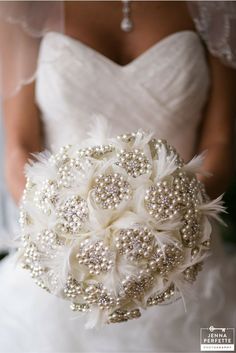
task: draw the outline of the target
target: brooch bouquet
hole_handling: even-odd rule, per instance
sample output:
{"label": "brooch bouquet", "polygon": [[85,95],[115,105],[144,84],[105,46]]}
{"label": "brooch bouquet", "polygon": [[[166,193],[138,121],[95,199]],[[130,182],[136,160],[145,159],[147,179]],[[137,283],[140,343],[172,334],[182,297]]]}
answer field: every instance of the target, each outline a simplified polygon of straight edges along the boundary
{"label": "brooch bouquet", "polygon": [[96,131],[96,137],[91,137],[80,144],[63,146],[57,153],[44,152],[37,155],[37,161],[28,163],[26,170],[27,181],[20,207],[20,220],[22,245],[19,251],[23,267],[28,270],[37,284],[45,290],[68,301],[72,310],[87,313],[87,327],[100,326],[104,324],[121,322],[140,317],[143,309],[172,302],[181,297],[181,286],[194,283],[210,249],[211,219],[221,220],[218,215],[223,209],[221,198],[210,200],[205,191],[204,186],[195,175],[201,170],[202,156],[195,157],[186,165],[174,148],[164,140],[157,139],[151,134],[140,130],[134,133],[127,133],[115,138],[106,137],[106,133]]}

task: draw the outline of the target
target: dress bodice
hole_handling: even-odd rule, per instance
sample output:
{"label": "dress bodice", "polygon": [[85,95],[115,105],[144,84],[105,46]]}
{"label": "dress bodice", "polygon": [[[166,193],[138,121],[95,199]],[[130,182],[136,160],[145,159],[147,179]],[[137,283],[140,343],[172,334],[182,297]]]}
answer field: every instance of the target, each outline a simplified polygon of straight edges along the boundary
{"label": "dress bodice", "polygon": [[63,34],[52,32],[46,34],[41,44],[36,83],[36,99],[42,113],[46,142],[49,148],[56,149],[63,144],[75,142],[83,138],[95,114],[100,114],[110,120],[114,135],[136,130],[140,128],[153,131],[159,138],[165,138],[176,147],[185,159],[192,157],[196,140],[197,130],[203,107],[206,101],[209,85],[209,73],[203,46],[199,37],[195,31],[186,30],[172,34],[157,43],[126,66],[121,66],[81,42]]}

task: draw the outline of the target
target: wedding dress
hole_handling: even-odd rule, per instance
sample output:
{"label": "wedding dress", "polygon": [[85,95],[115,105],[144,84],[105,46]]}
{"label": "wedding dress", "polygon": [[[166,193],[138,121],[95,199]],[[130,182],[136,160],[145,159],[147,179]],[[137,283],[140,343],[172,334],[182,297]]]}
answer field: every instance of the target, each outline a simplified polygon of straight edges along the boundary
{"label": "wedding dress", "polygon": [[[113,135],[136,130],[141,127],[146,130],[154,131],[155,135],[166,139],[175,146],[181,155],[188,161],[193,155],[197,140],[197,133],[204,105],[207,99],[211,82],[203,44],[195,31],[181,31],[166,37],[130,63],[125,66],[121,66],[84,44],[65,35],[54,32],[46,34],[41,44],[36,81],[36,100],[42,115],[47,147],[54,151],[60,146],[83,139],[95,116],[99,114],[109,119]],[[236,323],[236,315],[233,300],[233,269],[223,253],[220,238],[215,231],[213,238],[213,253],[190,292],[189,297],[185,298],[186,312],[182,300],[172,304],[148,309],[140,319],[121,324],[111,324],[101,330],[85,330],[83,314],[75,315],[68,307],[68,303],[49,294],[35,285],[28,273],[17,265],[15,254],[8,256],[0,265],[0,352],[7,352],[196,352],[200,349],[200,328],[212,325],[222,327],[233,327]]]}

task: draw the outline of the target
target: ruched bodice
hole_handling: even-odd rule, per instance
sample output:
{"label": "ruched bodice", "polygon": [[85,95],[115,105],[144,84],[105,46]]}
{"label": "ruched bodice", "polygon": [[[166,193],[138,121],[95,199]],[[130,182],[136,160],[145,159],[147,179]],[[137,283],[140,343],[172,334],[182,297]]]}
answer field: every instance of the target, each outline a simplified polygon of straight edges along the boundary
{"label": "ruched bodice", "polygon": [[201,115],[202,109],[206,101],[209,84],[209,74],[203,45],[196,32],[187,30],[172,34],[157,43],[126,66],[121,66],[81,42],[65,35],[53,32],[46,34],[41,44],[38,66],[36,85],[36,97],[45,127],[46,142],[47,146],[54,149],[59,147],[62,143],[75,142],[79,139],[83,139],[85,133],[93,118],[94,114],[102,114],[110,120],[112,128],[114,134],[135,130],[141,127],[155,132],[159,137],[168,139],[179,151],[185,159],[189,159],[194,151],[196,131]]}

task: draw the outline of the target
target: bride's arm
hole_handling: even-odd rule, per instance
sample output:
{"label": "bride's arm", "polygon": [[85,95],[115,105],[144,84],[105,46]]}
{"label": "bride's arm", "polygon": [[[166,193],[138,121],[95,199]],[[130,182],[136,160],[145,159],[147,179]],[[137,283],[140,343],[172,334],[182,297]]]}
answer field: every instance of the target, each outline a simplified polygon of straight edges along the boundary
{"label": "bride's arm", "polygon": [[41,124],[37,107],[34,102],[34,83],[27,85],[14,97],[7,100],[3,107],[5,134],[6,137],[5,142],[5,175],[7,184],[10,192],[17,204],[22,194],[25,183],[25,179],[23,171],[24,170],[24,166],[30,156],[30,153],[40,151],[42,147],[42,133]]}
{"label": "bride's arm", "polygon": [[199,133],[200,133],[198,141],[197,152],[207,149],[208,151],[205,159],[204,166],[206,170],[211,172],[213,176],[209,178],[205,177],[201,177],[201,180],[205,183],[208,193],[211,197],[215,197],[224,192],[228,185],[232,176],[234,167],[234,138],[236,133],[235,128],[236,106],[236,70],[231,69],[224,66],[219,62],[219,60],[209,55],[209,61],[211,80],[211,86],[209,99],[204,111],[203,117]]}

